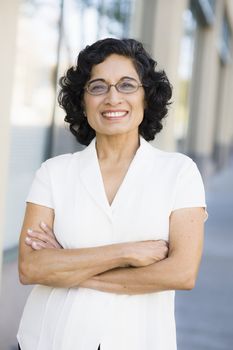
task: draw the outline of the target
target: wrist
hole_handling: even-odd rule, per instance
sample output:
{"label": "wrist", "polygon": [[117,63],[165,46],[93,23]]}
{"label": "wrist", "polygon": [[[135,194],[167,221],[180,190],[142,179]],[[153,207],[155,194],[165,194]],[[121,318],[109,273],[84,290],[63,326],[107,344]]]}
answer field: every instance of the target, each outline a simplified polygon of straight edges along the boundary
{"label": "wrist", "polygon": [[123,243],[119,244],[118,255],[119,263],[119,267],[129,267],[131,266],[132,258],[132,250],[131,248],[132,244],[128,242],[127,243]]}

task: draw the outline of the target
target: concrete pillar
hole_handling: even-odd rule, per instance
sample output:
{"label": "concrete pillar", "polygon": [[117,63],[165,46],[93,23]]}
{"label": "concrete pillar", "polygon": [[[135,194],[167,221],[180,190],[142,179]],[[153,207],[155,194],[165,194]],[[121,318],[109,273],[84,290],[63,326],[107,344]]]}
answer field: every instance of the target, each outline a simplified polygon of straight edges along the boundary
{"label": "concrete pillar", "polygon": [[229,21],[231,23],[231,27],[233,24],[233,1],[231,0],[226,0],[226,11]]}
{"label": "concrete pillar", "polygon": [[[219,109],[218,121],[216,129],[216,133],[215,156],[217,162],[217,166],[221,167],[227,164],[230,158],[230,154],[233,149],[233,98],[232,100],[233,83],[233,35],[231,38],[231,60],[226,64],[222,66],[220,70],[221,74],[221,99]],[[230,0],[226,0],[225,5],[225,9],[231,28],[233,27],[233,2]]]}
{"label": "concrete pillar", "polygon": [[214,26],[208,27],[204,27],[198,26],[196,36],[196,42],[191,91],[190,111],[190,115],[186,148],[188,153],[197,161],[199,166],[206,175],[212,172],[213,165],[211,159],[214,143],[216,119],[216,109],[219,98],[218,96],[219,64],[220,64],[218,48],[218,41],[220,36],[223,4],[222,2],[216,2],[216,18]]}
{"label": "concrete pillar", "polygon": [[[231,64],[230,79],[230,84],[229,82],[230,87],[228,91],[228,97],[230,94],[229,100],[230,102],[228,106],[228,118],[230,125],[228,131],[229,129],[230,149],[233,153],[233,121],[232,123],[233,117],[233,103],[232,94],[231,94],[233,90],[233,64]],[[233,56],[233,52],[232,53],[232,58]],[[232,50],[233,51],[233,47]]]}
{"label": "concrete pillar", "polygon": [[221,78],[219,107],[217,111],[218,111],[216,128],[215,136],[216,134],[215,147],[215,154],[214,154],[218,169],[221,168],[227,164],[229,160],[232,143],[233,129],[233,101],[232,97],[233,85],[233,65],[228,64],[221,67],[220,72]]}
{"label": "concrete pillar", "polygon": [[[137,19],[133,25],[133,36],[137,38],[144,43],[145,47],[151,54],[154,59],[158,62],[158,66],[160,69],[164,69],[173,86],[173,96],[172,101],[177,101],[176,100],[178,84],[178,67],[183,26],[182,16],[184,11],[188,5],[188,0],[155,0],[139,1],[136,1],[136,19]],[[175,150],[174,125],[173,117],[175,108],[175,103],[170,108],[169,116],[164,122],[164,130],[158,135],[153,143],[162,149]],[[141,13],[140,20],[138,14],[140,10]]]}
{"label": "concrete pillar", "polygon": [[7,175],[9,155],[10,136],[10,121],[11,103],[13,84],[16,43],[17,21],[19,0],[12,0],[8,1],[0,1],[0,38],[1,46],[0,65],[1,69],[0,114],[1,115],[0,122],[0,175],[1,173],[0,182],[0,285],[1,283],[1,272],[2,252],[4,228],[5,208],[6,199],[5,197],[6,193],[5,193],[7,181]]}

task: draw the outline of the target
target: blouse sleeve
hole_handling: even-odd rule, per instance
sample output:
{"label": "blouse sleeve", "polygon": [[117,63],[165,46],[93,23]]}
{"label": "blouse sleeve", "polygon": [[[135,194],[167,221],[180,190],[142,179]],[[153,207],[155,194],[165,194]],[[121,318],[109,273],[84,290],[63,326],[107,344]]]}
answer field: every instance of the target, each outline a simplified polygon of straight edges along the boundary
{"label": "blouse sleeve", "polygon": [[[177,180],[172,210],[183,208],[194,207],[202,207],[206,209],[205,191],[201,175],[195,163],[188,157],[188,161],[180,173]],[[208,215],[206,210],[206,220]]]}
{"label": "blouse sleeve", "polygon": [[30,202],[36,204],[44,206],[51,208],[55,208],[54,207],[51,184],[46,162],[44,162],[38,170],[37,170],[28,195],[26,199],[26,202]]}

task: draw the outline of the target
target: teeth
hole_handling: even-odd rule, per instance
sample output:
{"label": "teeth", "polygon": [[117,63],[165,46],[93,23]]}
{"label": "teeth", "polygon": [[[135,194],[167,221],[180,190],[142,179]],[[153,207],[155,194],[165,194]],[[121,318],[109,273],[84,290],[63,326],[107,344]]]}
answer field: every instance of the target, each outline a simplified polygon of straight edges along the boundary
{"label": "teeth", "polygon": [[127,111],[122,111],[124,112],[117,111],[119,112],[104,112],[102,113],[104,117],[122,117],[126,115],[127,113]]}

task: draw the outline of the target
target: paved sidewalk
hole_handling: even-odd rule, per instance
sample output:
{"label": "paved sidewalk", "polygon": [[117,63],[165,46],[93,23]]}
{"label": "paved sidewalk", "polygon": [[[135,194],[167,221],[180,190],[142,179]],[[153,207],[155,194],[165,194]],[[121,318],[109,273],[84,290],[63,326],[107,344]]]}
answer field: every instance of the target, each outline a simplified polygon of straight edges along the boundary
{"label": "paved sidewalk", "polygon": [[204,254],[198,279],[195,289],[190,292],[177,292],[176,306],[178,350],[233,350],[233,304],[232,300],[233,296],[233,167],[227,169],[213,178],[206,187],[207,191],[207,201],[209,216],[206,226],[206,230]]}
{"label": "paved sidewalk", "polygon": [[[204,255],[197,284],[193,291],[185,292],[177,292],[176,307],[178,350],[233,350],[233,304],[232,300],[233,296],[233,167],[219,174],[208,183],[207,190],[207,199],[209,218],[206,224],[206,234]],[[3,280],[2,293],[0,299],[0,350],[16,350],[16,340],[15,336],[25,300],[31,288],[30,286],[21,286],[18,281],[16,260],[7,258],[9,261],[4,264],[3,271]]]}

